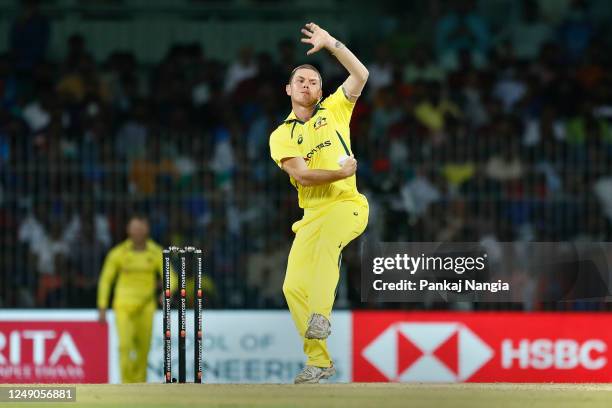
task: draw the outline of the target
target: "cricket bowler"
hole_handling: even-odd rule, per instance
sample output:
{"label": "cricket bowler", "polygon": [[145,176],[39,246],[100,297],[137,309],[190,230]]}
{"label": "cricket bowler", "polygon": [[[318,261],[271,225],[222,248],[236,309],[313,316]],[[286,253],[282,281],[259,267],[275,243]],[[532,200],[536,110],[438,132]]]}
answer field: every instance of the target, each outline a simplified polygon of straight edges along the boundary
{"label": "cricket bowler", "polygon": [[349,74],[344,83],[329,96],[322,100],[322,76],[313,65],[300,65],[292,71],[285,91],[291,100],[292,111],[283,123],[271,133],[269,141],[271,157],[290,177],[290,181],[298,192],[299,205],[304,211],[303,218],[292,225],[295,236],[288,259],[283,291],[296,327],[304,343],[303,348],[307,358],[306,367],[295,377],[295,383],[317,383],[334,375],[335,369],[325,341],[331,332],[330,317],[339,276],[341,253],[344,247],[361,234],[367,226],[369,209],[367,199],[357,191],[355,174],[358,164],[352,153],[349,123],[354,106],[368,79],[368,70],[346,46],[314,23],[308,23],[301,31],[305,37],[301,41],[312,46],[307,55],[326,49],[342,64]]}

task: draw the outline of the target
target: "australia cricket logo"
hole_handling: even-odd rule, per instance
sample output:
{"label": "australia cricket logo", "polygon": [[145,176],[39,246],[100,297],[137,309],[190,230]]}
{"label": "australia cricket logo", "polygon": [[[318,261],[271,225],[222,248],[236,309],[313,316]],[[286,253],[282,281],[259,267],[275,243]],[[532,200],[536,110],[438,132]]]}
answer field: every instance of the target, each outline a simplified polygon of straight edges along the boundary
{"label": "australia cricket logo", "polygon": [[324,117],[318,117],[314,124],[314,129],[317,130],[322,127],[327,125],[326,118]]}

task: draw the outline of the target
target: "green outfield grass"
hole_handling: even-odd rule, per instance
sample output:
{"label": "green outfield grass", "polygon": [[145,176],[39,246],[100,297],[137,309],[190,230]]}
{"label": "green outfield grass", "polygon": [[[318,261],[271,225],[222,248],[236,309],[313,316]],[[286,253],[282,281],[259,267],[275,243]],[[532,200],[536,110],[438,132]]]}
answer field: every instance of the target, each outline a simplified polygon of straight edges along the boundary
{"label": "green outfield grass", "polygon": [[1,407],[98,407],[156,408],[161,407],[225,407],[229,408],[254,407],[277,407],[350,408],[373,407],[389,408],[398,407],[418,408],[422,407],[433,408],[485,408],[518,407],[522,408],[567,407],[612,407],[612,384],[413,384],[371,384],[356,383],[352,384],[287,385],[274,385],[152,384],[114,385],[77,385],[77,403],[0,403]]}

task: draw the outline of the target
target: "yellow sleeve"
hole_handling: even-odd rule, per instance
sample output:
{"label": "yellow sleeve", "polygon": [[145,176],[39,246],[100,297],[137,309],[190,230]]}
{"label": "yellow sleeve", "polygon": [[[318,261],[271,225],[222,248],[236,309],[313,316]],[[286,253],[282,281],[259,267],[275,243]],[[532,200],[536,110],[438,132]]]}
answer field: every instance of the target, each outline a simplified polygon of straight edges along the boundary
{"label": "yellow sleeve", "polygon": [[119,251],[116,249],[112,249],[106,257],[104,263],[101,274],[99,279],[97,295],[97,305],[99,309],[107,309],[109,305],[109,299],[112,286],[114,282],[120,266],[119,264],[120,260]]}
{"label": "yellow sleeve", "polygon": [[271,157],[280,168],[282,164],[282,160],[286,158],[301,157],[301,153],[299,149],[291,139],[288,133],[277,130],[271,134],[269,142]]}
{"label": "yellow sleeve", "polygon": [[336,119],[340,124],[348,126],[351,118],[355,103],[348,100],[344,94],[341,86],[336,89],[334,93],[329,96],[323,101],[321,105],[326,109],[333,113],[336,117]]}

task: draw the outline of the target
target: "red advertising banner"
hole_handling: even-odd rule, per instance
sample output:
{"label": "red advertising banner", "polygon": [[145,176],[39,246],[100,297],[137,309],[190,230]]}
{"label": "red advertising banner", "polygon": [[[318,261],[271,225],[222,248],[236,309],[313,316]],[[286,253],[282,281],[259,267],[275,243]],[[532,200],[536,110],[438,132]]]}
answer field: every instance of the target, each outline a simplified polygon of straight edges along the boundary
{"label": "red advertising banner", "polygon": [[353,312],[353,381],[361,382],[608,382],[612,381],[612,314],[598,313],[423,313],[398,312]]}
{"label": "red advertising banner", "polygon": [[108,383],[108,330],[106,325],[90,321],[0,321],[0,383]]}

